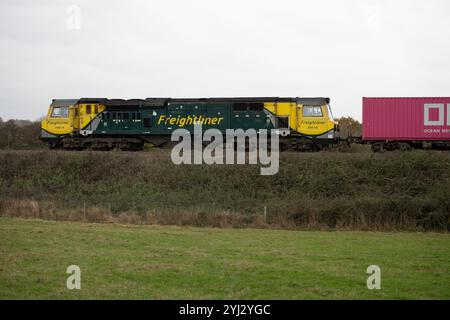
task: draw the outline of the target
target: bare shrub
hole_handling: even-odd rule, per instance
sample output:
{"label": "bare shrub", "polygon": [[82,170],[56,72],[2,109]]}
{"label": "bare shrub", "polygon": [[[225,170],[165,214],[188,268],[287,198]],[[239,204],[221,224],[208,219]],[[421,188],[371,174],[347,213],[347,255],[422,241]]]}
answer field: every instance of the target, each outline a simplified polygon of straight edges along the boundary
{"label": "bare shrub", "polygon": [[111,216],[109,211],[103,208],[95,207],[90,208],[86,209],[86,214],[84,218],[86,221],[91,222],[103,223],[107,222],[111,222],[113,221],[112,216]]}
{"label": "bare shrub", "polygon": [[40,218],[40,207],[38,202],[33,200],[15,199],[5,201],[2,205],[2,211],[3,215],[11,217],[36,218]]}
{"label": "bare shrub", "polygon": [[116,216],[112,217],[112,221],[116,223],[125,224],[142,224],[146,221],[143,218],[134,212],[123,212]]}

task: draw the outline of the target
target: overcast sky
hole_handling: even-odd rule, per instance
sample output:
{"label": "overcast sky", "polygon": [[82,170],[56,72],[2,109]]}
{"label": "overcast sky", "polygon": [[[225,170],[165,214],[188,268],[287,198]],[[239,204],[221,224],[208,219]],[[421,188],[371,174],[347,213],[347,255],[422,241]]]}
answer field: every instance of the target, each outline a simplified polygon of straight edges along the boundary
{"label": "overcast sky", "polygon": [[361,119],[361,96],[450,96],[450,0],[380,0],[265,1],[261,0],[120,1],[2,0],[0,4],[0,117],[34,120],[45,114],[52,98],[107,97],[112,98],[269,96],[330,96],[335,116],[349,115]]}

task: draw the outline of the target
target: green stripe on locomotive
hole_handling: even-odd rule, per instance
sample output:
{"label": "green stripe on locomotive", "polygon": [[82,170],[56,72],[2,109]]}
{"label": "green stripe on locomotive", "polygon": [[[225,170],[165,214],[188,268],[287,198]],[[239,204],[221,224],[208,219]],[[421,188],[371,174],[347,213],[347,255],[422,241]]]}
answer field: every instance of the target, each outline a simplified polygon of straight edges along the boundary
{"label": "green stripe on locomotive", "polygon": [[128,108],[124,109],[112,108],[108,108],[101,114],[99,124],[92,134],[99,135],[169,135],[175,130],[179,128],[186,129],[193,133],[194,123],[201,122],[203,130],[214,128],[221,130],[223,133],[227,129],[270,129],[274,128],[268,111],[264,109],[264,104],[251,104],[242,103],[240,106],[236,104],[224,102],[170,102],[164,107],[138,107],[134,109]]}

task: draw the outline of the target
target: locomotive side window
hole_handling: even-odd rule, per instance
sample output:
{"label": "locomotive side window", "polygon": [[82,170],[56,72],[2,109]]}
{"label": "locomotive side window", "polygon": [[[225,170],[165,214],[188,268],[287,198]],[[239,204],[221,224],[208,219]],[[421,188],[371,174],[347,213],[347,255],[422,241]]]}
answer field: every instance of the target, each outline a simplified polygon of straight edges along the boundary
{"label": "locomotive side window", "polygon": [[128,120],[129,118],[129,113],[123,113],[123,118],[124,120]]}
{"label": "locomotive side window", "polygon": [[97,114],[98,112],[98,105],[95,105],[94,108],[94,114]]}
{"label": "locomotive side window", "polygon": [[304,106],[303,109],[303,116],[306,117],[321,117],[323,116],[321,107],[319,106]]}
{"label": "locomotive side window", "polygon": [[136,119],[136,113],[132,112],[131,115],[131,119],[134,120]]}
{"label": "locomotive side window", "polygon": [[112,119],[115,120],[117,119],[117,115],[114,111],[114,113],[112,113]]}
{"label": "locomotive side window", "polygon": [[233,111],[246,111],[247,109],[247,103],[233,103]]}
{"label": "locomotive side window", "polygon": [[328,115],[331,120],[334,120],[334,117],[330,106],[328,103],[327,107]]}
{"label": "locomotive side window", "polygon": [[249,105],[248,106],[250,111],[262,111],[264,108],[264,103],[249,103]]}
{"label": "locomotive side window", "polygon": [[136,117],[137,120],[141,120],[141,115],[142,114],[138,113],[137,112]]}
{"label": "locomotive side window", "polygon": [[92,105],[86,105],[86,114],[91,114],[92,111],[91,106]]}
{"label": "locomotive side window", "polygon": [[66,118],[68,117],[69,109],[68,107],[53,107],[52,113],[51,117],[57,117]]}

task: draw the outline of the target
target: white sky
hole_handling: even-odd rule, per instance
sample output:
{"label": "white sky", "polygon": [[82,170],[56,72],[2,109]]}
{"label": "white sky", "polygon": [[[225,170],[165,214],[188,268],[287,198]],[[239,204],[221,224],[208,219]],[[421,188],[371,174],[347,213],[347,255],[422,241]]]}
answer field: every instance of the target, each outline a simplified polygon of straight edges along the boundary
{"label": "white sky", "polygon": [[[446,0],[339,0],[302,1],[266,0],[247,1],[243,0],[138,1],[40,0],[1,0],[0,5],[0,117],[34,120],[45,114],[52,98],[106,97],[111,98],[270,96],[330,96],[335,117],[346,115],[361,119],[361,96],[450,96],[450,1]],[[79,29],[68,28],[76,21],[68,8],[72,4],[81,9]]]}

